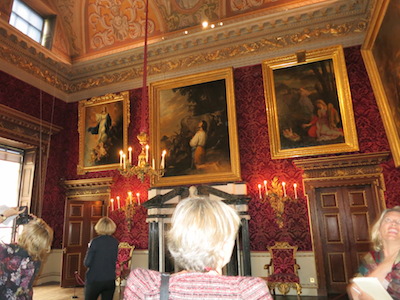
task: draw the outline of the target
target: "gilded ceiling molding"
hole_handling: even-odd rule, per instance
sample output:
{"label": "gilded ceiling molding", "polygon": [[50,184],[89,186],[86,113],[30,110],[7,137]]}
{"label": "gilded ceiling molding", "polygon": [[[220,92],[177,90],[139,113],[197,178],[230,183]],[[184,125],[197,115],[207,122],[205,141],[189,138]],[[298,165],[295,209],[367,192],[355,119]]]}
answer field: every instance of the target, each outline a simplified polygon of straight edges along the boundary
{"label": "gilded ceiling molding", "polygon": [[[175,55],[177,58],[166,61],[159,60],[148,64],[148,76],[176,71],[219,61],[239,59],[244,56],[259,54],[263,52],[272,51],[305,43],[313,42],[322,39],[328,39],[358,33],[365,32],[367,25],[365,21],[354,24],[350,23],[341,24],[337,25],[333,24],[329,24],[322,28],[306,29],[299,33],[289,34],[279,37],[241,44],[214,50],[209,52],[195,54],[182,57]],[[124,82],[125,81],[140,78],[143,73],[143,68],[139,67],[103,75],[95,78],[90,78],[71,84],[69,92],[77,92],[95,87]]]}
{"label": "gilded ceiling molding", "polygon": [[[239,59],[244,56],[257,54],[307,43],[316,42],[319,40],[346,36],[351,34],[365,32],[367,25],[366,21],[354,23],[349,22],[342,24],[328,24],[323,27],[311,28],[305,28],[299,32],[271,38],[264,38],[260,40],[226,47],[207,52],[198,53],[184,56],[179,56],[175,55],[176,59],[171,59],[167,61],[157,60],[157,57],[152,57],[153,62],[150,62],[148,66],[148,75],[150,76],[170,72],[223,60],[230,60]],[[73,78],[76,72],[72,71],[62,74],[68,77],[64,79],[60,76],[60,72],[55,73],[54,70],[58,68],[58,63],[52,62],[52,67],[28,60],[26,57],[7,47],[0,45],[0,58],[5,61],[53,86],[62,91],[69,94],[97,87],[105,86],[111,84],[119,83],[134,79],[141,78],[143,71],[139,54],[131,56],[125,60],[122,56],[114,63],[102,63],[100,68],[98,65],[90,69],[103,69],[103,75],[99,76],[92,76],[88,70],[80,72],[80,76],[85,75],[77,81]],[[134,64],[133,68],[130,64]]]}

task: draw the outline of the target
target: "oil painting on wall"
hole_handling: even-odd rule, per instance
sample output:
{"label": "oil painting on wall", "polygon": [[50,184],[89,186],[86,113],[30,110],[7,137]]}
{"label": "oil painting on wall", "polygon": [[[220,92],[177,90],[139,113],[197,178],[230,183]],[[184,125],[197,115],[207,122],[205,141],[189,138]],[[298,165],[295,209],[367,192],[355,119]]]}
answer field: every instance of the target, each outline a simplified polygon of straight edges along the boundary
{"label": "oil painting on wall", "polygon": [[399,1],[389,0],[382,0],[376,2],[374,13],[371,19],[366,38],[361,50],[371,82],[387,135],[396,168],[400,166],[400,40],[393,34],[399,32],[400,28],[399,17],[400,19],[400,5]]}
{"label": "oil painting on wall", "polygon": [[79,132],[79,164],[77,168],[78,174],[83,174],[90,171],[99,171],[103,170],[114,169],[119,166],[119,151],[127,148],[127,135],[129,120],[129,92],[122,92],[118,94],[108,94],[104,96],[96,97],[86,100],[80,101],[79,106],[79,122],[78,126]]}
{"label": "oil painting on wall", "polygon": [[159,186],[181,184],[229,181],[240,180],[240,173],[233,82],[233,74],[232,69],[223,69],[154,83],[150,85],[150,95],[151,101],[150,110],[152,130],[151,134],[156,160],[164,149],[168,152],[165,158],[165,173],[163,177],[157,178],[153,184]]}
{"label": "oil painting on wall", "polygon": [[[269,133],[270,139],[271,155],[273,159],[346,152],[358,151],[358,145],[349,86],[342,47],[332,47],[312,51],[298,55],[292,55],[268,60],[263,62],[263,71]],[[303,57],[301,61],[298,57]]]}

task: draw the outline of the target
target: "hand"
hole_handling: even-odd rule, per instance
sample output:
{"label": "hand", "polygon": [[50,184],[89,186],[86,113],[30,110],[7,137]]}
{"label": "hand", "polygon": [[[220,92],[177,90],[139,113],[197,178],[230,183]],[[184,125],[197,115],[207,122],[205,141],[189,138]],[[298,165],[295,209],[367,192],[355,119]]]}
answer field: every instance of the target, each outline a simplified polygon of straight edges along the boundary
{"label": "hand", "polygon": [[357,300],[374,300],[374,298],[369,295],[361,290],[354,282],[347,287],[348,296],[349,294],[350,298],[350,299]]}
{"label": "hand", "polygon": [[17,215],[23,212],[24,212],[25,208],[22,209],[18,211],[18,207],[13,207],[15,208],[10,208],[4,211],[2,214],[7,218],[11,216]]}

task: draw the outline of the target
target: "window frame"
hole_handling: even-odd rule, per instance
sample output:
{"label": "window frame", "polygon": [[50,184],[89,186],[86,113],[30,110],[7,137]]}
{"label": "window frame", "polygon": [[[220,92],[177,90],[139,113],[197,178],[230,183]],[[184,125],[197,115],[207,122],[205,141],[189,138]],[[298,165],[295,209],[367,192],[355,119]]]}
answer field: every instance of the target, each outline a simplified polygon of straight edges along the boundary
{"label": "window frame", "polygon": [[[50,50],[52,46],[55,28],[56,20],[56,15],[54,11],[43,3],[39,3],[42,1],[20,0],[13,0],[12,7],[10,11],[9,22],[10,26],[11,26],[29,38]],[[39,16],[43,21],[42,27],[40,33],[40,39],[39,41],[35,39],[28,34],[22,31],[11,23],[12,15],[17,13],[12,10],[16,1],[17,1],[31,10],[31,12]],[[30,23],[29,20],[22,18],[25,22]]]}

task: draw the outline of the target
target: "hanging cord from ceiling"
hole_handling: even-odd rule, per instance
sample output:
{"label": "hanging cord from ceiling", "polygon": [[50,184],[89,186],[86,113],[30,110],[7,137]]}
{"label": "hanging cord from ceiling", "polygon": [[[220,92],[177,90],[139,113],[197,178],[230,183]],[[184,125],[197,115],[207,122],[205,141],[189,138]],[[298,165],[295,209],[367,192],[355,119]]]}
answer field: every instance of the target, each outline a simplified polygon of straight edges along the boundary
{"label": "hanging cord from ceiling", "polygon": [[43,91],[41,86],[39,87],[40,95],[40,124],[39,147],[39,185],[38,190],[39,188],[39,194],[38,205],[36,209],[36,213],[41,217],[44,197],[44,191],[47,173],[48,162],[49,158],[51,142],[54,117],[55,105],[55,91],[56,87],[55,86],[57,81],[58,75],[58,70],[56,70],[55,78],[53,86],[52,109],[51,111],[50,124],[48,136],[48,140],[46,148],[46,153],[45,160],[43,160],[43,131]]}

